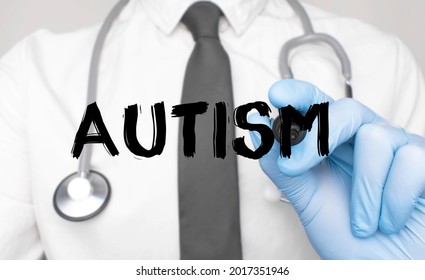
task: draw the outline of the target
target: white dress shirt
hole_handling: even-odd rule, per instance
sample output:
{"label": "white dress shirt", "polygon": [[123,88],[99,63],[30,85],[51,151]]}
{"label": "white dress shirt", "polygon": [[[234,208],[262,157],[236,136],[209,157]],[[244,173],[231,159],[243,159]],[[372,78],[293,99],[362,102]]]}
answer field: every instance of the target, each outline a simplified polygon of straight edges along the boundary
{"label": "white dress shirt", "polygon": [[[67,34],[56,34],[43,29],[24,39],[2,58],[0,68],[0,257],[30,259],[45,256],[50,259],[179,259],[179,233],[177,183],[177,152],[178,118],[171,118],[171,107],[180,103],[182,84],[187,61],[194,45],[191,33],[178,21],[193,0],[132,0],[117,19],[106,41],[99,72],[98,104],[107,128],[120,153],[117,157],[110,156],[101,144],[95,145],[91,166],[108,178],[112,188],[111,200],[103,212],[92,219],[82,222],[68,222],[55,213],[52,201],[56,187],[63,178],[76,171],[77,160],[70,155],[74,139],[84,113],[90,56],[99,25]],[[410,53],[398,39],[353,19],[339,17],[306,5],[316,30],[330,34],[341,42],[352,62],[354,97],[393,123],[413,132],[423,134],[425,115],[424,83],[421,74]],[[269,87],[280,78],[278,57],[281,48],[286,41],[302,33],[301,23],[285,0],[214,0],[225,14],[220,23],[220,39],[230,57],[236,106],[256,101],[268,101],[267,94]],[[264,192],[273,186],[256,161],[238,156],[243,259],[318,259],[291,205],[264,199]],[[316,44],[301,47],[292,53],[291,63],[296,78],[312,82],[336,100],[344,96],[344,86],[339,61],[328,46]],[[163,153],[153,158],[137,158],[126,148],[123,137],[123,116],[125,107],[138,103],[143,111],[138,123],[140,143],[146,147],[152,144],[152,126],[150,106],[161,101],[165,102],[167,117],[167,141]],[[237,137],[245,136],[245,143],[252,145],[247,131],[236,128]]]}

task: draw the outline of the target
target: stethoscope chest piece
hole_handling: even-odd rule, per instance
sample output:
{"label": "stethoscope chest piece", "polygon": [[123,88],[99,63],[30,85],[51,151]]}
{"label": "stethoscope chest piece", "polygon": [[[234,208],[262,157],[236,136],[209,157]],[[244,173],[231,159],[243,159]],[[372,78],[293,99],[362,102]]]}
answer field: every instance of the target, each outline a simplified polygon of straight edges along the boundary
{"label": "stethoscope chest piece", "polygon": [[53,200],[54,207],[57,213],[63,218],[70,221],[83,221],[91,218],[97,215],[105,208],[109,201],[111,190],[110,186],[106,178],[101,174],[91,170],[86,176],[82,177],[76,172],[67,177],[60,183],[55,192]]}

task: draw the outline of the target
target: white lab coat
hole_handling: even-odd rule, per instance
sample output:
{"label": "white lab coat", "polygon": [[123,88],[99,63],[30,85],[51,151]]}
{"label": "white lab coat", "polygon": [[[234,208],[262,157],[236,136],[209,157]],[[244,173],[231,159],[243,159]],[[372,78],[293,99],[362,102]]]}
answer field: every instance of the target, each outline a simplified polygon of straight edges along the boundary
{"label": "white lab coat", "polygon": [[[91,167],[106,175],[112,186],[111,200],[105,210],[93,219],[82,222],[68,222],[55,213],[52,201],[54,192],[60,180],[76,170],[77,160],[70,155],[73,141],[86,107],[86,88],[91,51],[99,26],[89,28],[66,34],[56,34],[43,29],[19,42],[0,62],[0,258],[46,258],[54,259],[179,259],[177,180],[177,149],[178,119],[171,117],[171,106],[179,104],[185,67],[193,46],[191,34],[177,21],[191,1],[180,1],[167,8],[167,1],[140,1],[131,1],[115,24],[106,41],[99,73],[98,105],[110,134],[121,154],[112,158],[100,144],[95,146]],[[356,20],[338,17],[308,6],[316,30],[329,33],[339,39],[352,61],[354,97],[388,120],[413,132],[423,134],[425,115],[424,86],[422,76],[410,54],[399,40]],[[299,22],[285,1],[245,1],[244,5],[238,1],[216,1],[228,18],[220,23],[220,38],[230,57],[236,106],[255,101],[268,101],[267,90],[279,78],[278,55],[284,42],[302,32]],[[290,259],[317,258],[291,205],[263,199],[264,188],[273,184],[262,172],[257,162],[238,156],[243,254],[245,259]],[[330,49],[321,45],[309,45],[296,50],[291,61],[296,77],[311,82],[336,99],[343,97],[344,89],[339,62]],[[149,159],[136,159],[125,146],[123,139],[123,108],[138,103],[144,113],[139,118],[139,139],[148,148],[152,140],[150,105],[165,100],[167,116],[167,141],[163,154]],[[251,146],[248,132],[236,128],[237,137],[245,136],[245,141]]]}

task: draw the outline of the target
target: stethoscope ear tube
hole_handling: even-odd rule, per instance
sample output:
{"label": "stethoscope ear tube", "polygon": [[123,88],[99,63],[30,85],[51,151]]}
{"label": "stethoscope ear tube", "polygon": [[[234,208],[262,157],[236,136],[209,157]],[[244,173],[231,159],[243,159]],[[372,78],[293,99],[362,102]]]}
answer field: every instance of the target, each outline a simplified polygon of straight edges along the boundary
{"label": "stethoscope ear tube", "polygon": [[85,178],[81,176],[76,172],[63,179],[55,191],[53,198],[53,205],[58,215],[67,220],[75,222],[88,220],[99,214],[107,205],[110,199],[111,193],[110,185],[105,176],[98,172],[94,171],[90,171]]}
{"label": "stethoscope ear tube", "polygon": [[[69,221],[85,221],[97,215],[105,208],[109,201],[111,193],[111,188],[105,176],[98,172],[89,170],[90,166],[91,152],[91,146],[86,146],[83,150],[82,154],[79,160],[78,172],[72,174],[67,177],[60,183],[55,192],[53,198],[53,202],[54,208],[59,216]],[[304,35],[293,39],[287,42],[282,48],[279,60],[281,75],[283,79],[293,79],[293,74],[289,64],[289,55],[291,50],[299,45],[307,43],[324,42],[331,46],[341,61],[342,73],[346,81],[346,97],[352,97],[351,78],[351,66],[347,55],[341,45],[333,38],[326,34],[315,33],[308,16],[301,4],[296,0],[288,0],[289,4],[293,7],[296,13],[300,18],[305,31]],[[90,66],[87,99],[87,105],[96,101],[97,89],[98,68],[104,43],[111,26],[122,10],[130,0],[120,0],[114,7],[107,17],[102,26],[97,37],[93,51]],[[299,126],[293,123],[291,126],[291,145],[295,145],[299,143],[305,138],[306,130],[300,130]],[[280,132],[282,125],[280,117],[273,122],[273,130],[276,138],[279,142],[282,138]]]}
{"label": "stethoscope ear tube", "polygon": [[[58,215],[69,221],[85,221],[99,214],[105,208],[109,201],[111,193],[111,188],[109,183],[105,176],[98,172],[90,170],[91,152],[91,146],[86,146],[83,151],[78,164],[78,172],[72,174],[65,178],[58,186],[53,197],[53,206]],[[108,33],[114,22],[124,7],[128,4],[129,0],[120,0],[114,7],[108,15],[101,27],[96,39],[92,54],[90,65],[87,98],[87,105],[96,101],[97,91],[98,68],[104,43]]]}

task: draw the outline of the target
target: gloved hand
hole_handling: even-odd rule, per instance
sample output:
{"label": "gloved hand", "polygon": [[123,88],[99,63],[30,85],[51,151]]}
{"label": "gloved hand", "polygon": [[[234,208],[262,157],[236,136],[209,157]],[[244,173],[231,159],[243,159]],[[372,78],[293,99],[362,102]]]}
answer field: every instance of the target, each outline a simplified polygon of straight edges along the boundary
{"label": "gloved hand", "polygon": [[[423,195],[425,188],[425,139],[419,136],[407,133],[403,129],[392,126],[364,105],[352,99],[333,100],[309,83],[293,80],[282,80],[273,85],[268,93],[272,105],[278,108],[291,105],[300,112],[306,112],[311,105],[329,101],[329,157],[319,157],[317,150],[317,119],[314,123],[312,129],[301,143],[293,147],[290,159],[280,157],[279,144],[276,140],[269,153],[260,159],[260,165],[264,171],[284,194],[295,209],[313,246],[321,257],[327,259],[425,259],[425,200]],[[253,113],[249,118],[249,122],[266,124],[271,127],[272,120]],[[258,132],[250,132],[255,147],[260,146],[261,140]]]}

